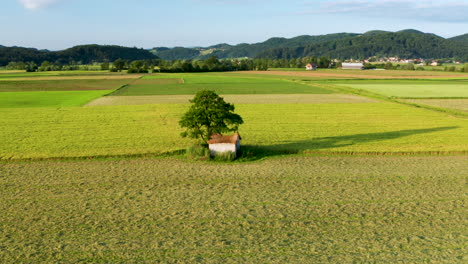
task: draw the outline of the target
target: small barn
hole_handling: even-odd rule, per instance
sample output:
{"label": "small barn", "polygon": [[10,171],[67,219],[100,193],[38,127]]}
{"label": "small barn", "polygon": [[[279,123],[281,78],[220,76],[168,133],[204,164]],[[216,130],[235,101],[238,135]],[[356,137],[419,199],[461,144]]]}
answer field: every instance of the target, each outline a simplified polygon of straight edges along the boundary
{"label": "small barn", "polygon": [[212,156],[216,156],[216,154],[220,153],[229,152],[233,152],[237,156],[240,149],[240,145],[241,137],[238,132],[233,135],[227,136],[228,135],[215,134],[211,135],[210,139],[207,143],[209,144],[209,148],[211,155]]}
{"label": "small barn", "polygon": [[313,70],[315,71],[317,69],[317,65],[314,63],[310,63],[306,65],[306,70],[312,71]]}
{"label": "small barn", "polygon": [[342,63],[342,69],[347,69],[358,70],[362,70],[364,69],[364,65],[361,63]]}

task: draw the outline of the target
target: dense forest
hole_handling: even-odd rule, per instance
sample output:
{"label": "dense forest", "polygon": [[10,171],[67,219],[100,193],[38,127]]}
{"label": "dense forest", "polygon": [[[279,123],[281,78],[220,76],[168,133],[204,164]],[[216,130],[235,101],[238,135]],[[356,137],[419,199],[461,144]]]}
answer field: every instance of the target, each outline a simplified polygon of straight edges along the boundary
{"label": "dense forest", "polygon": [[241,44],[233,46],[226,44],[221,44],[204,48],[184,48],[180,47],[172,48],[155,48],[150,51],[165,60],[184,59],[203,59],[211,56],[215,56],[221,59],[247,57],[252,58],[287,59],[311,56],[319,57],[323,56],[331,58],[344,59],[362,59],[374,56],[381,57],[392,57],[433,59],[450,58],[463,61],[468,61],[468,34],[463,35],[448,39],[429,33],[425,33],[412,29],[395,32],[376,30],[367,32],[363,34],[341,33],[317,36],[301,36],[289,39],[283,38],[272,38],[264,42],[252,44]]}
{"label": "dense forest", "polygon": [[168,60],[185,59],[205,59],[211,56],[215,56],[222,59],[231,58],[245,58],[243,57],[253,58],[263,51],[273,48],[279,48],[292,47],[335,40],[350,37],[356,36],[359,34],[349,33],[338,33],[333,34],[314,36],[305,35],[296,37],[290,39],[277,37],[271,38],[264,42],[252,44],[248,44],[244,43],[233,46],[225,43],[212,46],[205,48],[190,48],[176,47],[171,49],[163,47],[161,48],[154,48],[150,51],[162,59]]}
{"label": "dense forest", "polygon": [[322,56],[344,60],[345,59],[365,59],[373,56],[382,57],[421,58],[428,59],[451,58],[463,61],[468,61],[468,42],[460,40],[455,40],[445,39],[435,35],[410,30],[393,33],[387,32],[364,34],[359,36],[324,42],[304,46],[270,49],[258,54],[256,58],[266,58],[275,59],[284,58],[286,59],[310,56]]}
{"label": "dense forest", "polygon": [[112,62],[118,59],[131,60],[140,60],[157,59],[158,57],[146,50],[142,49],[117,46],[99,45],[82,45],[59,51],[38,50],[33,48],[11,47],[4,47],[0,46],[0,66],[4,66],[13,61],[32,62],[39,64],[45,61],[53,62],[57,64],[89,64],[95,62]]}
{"label": "dense forest", "polygon": [[463,42],[468,43],[468,33],[463,35],[462,35],[451,38],[449,38],[449,40]]}

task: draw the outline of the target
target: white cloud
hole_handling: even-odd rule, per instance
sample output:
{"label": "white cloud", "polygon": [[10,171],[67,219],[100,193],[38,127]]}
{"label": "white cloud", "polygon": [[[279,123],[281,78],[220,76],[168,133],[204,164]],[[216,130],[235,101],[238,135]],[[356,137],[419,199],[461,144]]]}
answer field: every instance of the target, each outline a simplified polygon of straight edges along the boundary
{"label": "white cloud", "polygon": [[19,1],[25,8],[30,9],[37,9],[42,8],[55,3],[59,1],[57,0],[19,0]]}
{"label": "white cloud", "polygon": [[423,0],[419,1],[411,0],[333,0],[329,1],[325,1],[316,9],[312,11],[302,11],[301,14],[337,14],[376,17],[398,18],[409,19],[418,19],[427,21],[450,22],[468,22],[468,0],[451,1],[449,0]]}

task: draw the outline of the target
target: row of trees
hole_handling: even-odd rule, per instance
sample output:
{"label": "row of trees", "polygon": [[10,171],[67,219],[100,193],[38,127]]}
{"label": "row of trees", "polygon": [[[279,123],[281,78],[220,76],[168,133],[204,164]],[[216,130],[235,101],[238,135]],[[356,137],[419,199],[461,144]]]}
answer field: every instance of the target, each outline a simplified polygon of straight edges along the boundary
{"label": "row of trees", "polygon": [[328,58],[323,57],[319,58],[314,57],[310,57],[287,59],[252,59],[230,60],[229,59],[223,60],[219,60],[213,56],[206,60],[185,60],[161,61],[160,68],[160,72],[198,72],[221,71],[243,71],[262,70],[266,70],[269,68],[304,68],[309,63],[314,63],[320,68],[330,68],[335,67],[338,65]]}
{"label": "row of trees", "polygon": [[[68,64],[62,65],[57,62],[44,61],[39,66],[34,62],[10,62],[5,68],[9,70],[25,70],[29,72],[40,71],[60,71],[64,70],[68,71],[77,70],[108,70],[112,72],[120,72],[125,70],[129,73],[168,72],[206,72],[239,71],[266,70],[269,68],[304,68],[308,63],[316,64],[318,68],[337,68],[341,67],[341,62],[336,62],[324,57],[310,57],[286,59],[250,59],[234,60],[228,59],[224,60],[220,60],[213,56],[205,60],[176,60],[170,61],[158,59],[144,60],[136,60],[132,61],[128,60],[118,59],[112,63],[106,62],[99,64],[90,65]],[[408,70],[424,70],[425,68],[420,66],[416,66],[412,63],[404,64],[395,64],[388,62],[386,63],[364,63],[364,69]],[[464,67],[458,68],[454,66],[449,66],[445,67],[444,71],[460,71],[468,72],[468,63]]]}

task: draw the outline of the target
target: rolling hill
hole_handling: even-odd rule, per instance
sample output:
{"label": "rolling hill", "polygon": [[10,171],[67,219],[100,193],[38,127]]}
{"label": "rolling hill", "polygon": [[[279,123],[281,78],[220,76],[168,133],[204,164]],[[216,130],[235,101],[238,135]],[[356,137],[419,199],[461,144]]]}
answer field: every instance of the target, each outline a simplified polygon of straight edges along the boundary
{"label": "rolling hill", "polygon": [[446,39],[432,34],[406,30],[399,32],[382,32],[375,34],[367,34],[336,40],[323,42],[302,46],[270,49],[256,55],[257,58],[286,59],[301,57],[312,56],[320,57],[321,56],[342,59],[352,59],[367,58],[373,56],[411,58],[456,58],[464,61],[468,61],[468,43],[455,40]]}
{"label": "rolling hill", "polygon": [[426,33],[412,29],[407,29],[396,32],[377,30],[369,31],[363,34],[349,33],[342,33],[314,36],[305,35],[292,38],[271,38],[264,42],[252,44],[243,43],[234,46],[227,44],[220,44],[208,47],[185,48],[181,47],[171,48],[155,48],[150,51],[163,59],[171,60],[178,59],[205,59],[210,56],[215,56],[221,59],[246,57],[253,58],[286,59],[310,56],[349,59],[365,58],[373,56],[411,58],[456,58],[463,61],[468,61],[468,34],[448,39],[443,38],[431,33]]}
{"label": "rolling hill", "polygon": [[132,48],[110,45],[80,45],[65,50],[57,51],[40,50],[32,48],[14,47],[0,47],[0,66],[6,65],[11,61],[22,61],[26,62],[33,61],[39,64],[44,61],[59,62],[65,64],[72,62],[80,62],[84,64],[95,62],[113,61],[117,59],[137,60],[148,59],[154,59],[159,58],[145,49]]}
{"label": "rolling hill", "polygon": [[296,37],[290,39],[277,37],[268,39],[264,42],[252,44],[242,43],[234,46],[227,44],[220,44],[204,48],[199,47],[195,48],[187,48],[177,47],[172,49],[166,48],[155,48],[150,51],[154,54],[163,59],[169,60],[180,59],[204,59],[213,56],[224,59],[225,58],[236,58],[247,57],[251,58],[256,57],[259,53],[272,48],[282,48],[294,46],[298,46],[335,40],[350,37],[357,36],[360,34],[350,33],[338,33],[333,34],[314,36],[305,35]]}

